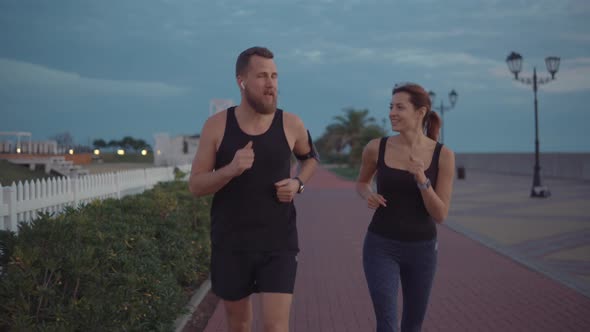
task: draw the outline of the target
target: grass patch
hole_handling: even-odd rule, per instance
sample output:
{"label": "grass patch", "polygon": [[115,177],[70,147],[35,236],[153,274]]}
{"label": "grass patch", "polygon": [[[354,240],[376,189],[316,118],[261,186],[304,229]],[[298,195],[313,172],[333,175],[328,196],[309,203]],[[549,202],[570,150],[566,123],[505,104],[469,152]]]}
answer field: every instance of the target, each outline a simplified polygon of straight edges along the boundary
{"label": "grass patch", "polygon": [[357,179],[359,172],[359,168],[355,168],[347,166],[343,166],[345,167],[340,167],[328,168],[328,170],[340,177],[345,179],[347,180],[354,181]]}
{"label": "grass patch", "polygon": [[[13,164],[5,160],[0,160],[0,183],[4,186],[10,186],[14,182],[37,179],[48,178],[55,175],[45,173],[44,170],[39,169],[32,171],[28,168],[28,165],[19,165]],[[37,167],[42,169],[42,165]]]}
{"label": "grass patch", "polygon": [[101,153],[100,158],[106,163],[123,163],[121,162],[130,163],[153,163],[154,161],[153,154],[151,153],[143,157],[140,153],[134,154],[130,153],[123,155],[118,155],[115,153]]}

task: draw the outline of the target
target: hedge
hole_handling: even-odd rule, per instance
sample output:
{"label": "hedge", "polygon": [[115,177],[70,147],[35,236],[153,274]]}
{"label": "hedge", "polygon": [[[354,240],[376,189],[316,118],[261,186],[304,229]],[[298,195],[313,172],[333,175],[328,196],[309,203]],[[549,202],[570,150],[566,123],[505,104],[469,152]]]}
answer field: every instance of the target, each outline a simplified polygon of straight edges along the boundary
{"label": "hedge", "polygon": [[55,216],[43,214],[29,224],[20,224],[18,233],[0,231],[0,244],[3,253],[0,257],[0,331],[171,331],[176,318],[182,313],[192,290],[207,278],[210,253],[209,233],[210,227],[209,213],[210,197],[195,198],[188,192],[186,182],[176,181],[162,184],[139,195],[125,197],[120,200],[110,199],[98,201],[76,208],[69,208],[62,214]]}

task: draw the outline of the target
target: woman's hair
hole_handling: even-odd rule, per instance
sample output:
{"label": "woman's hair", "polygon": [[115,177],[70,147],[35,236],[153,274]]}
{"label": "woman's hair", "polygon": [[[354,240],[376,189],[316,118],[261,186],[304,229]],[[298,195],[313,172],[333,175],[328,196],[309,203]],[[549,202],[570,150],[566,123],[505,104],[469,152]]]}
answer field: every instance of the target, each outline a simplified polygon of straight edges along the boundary
{"label": "woman's hair", "polygon": [[441,119],[435,112],[431,110],[431,100],[427,91],[420,85],[413,83],[406,83],[404,84],[396,84],[393,89],[392,95],[401,92],[407,92],[410,96],[410,102],[416,110],[424,106],[427,111],[423,119],[422,125],[427,136],[437,142],[441,125]]}

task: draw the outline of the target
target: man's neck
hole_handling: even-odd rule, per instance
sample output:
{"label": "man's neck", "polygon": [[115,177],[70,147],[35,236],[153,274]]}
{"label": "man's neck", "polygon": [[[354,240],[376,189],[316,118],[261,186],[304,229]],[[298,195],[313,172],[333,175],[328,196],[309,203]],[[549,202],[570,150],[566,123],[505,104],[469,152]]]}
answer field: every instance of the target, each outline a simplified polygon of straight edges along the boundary
{"label": "man's neck", "polygon": [[253,135],[257,135],[265,132],[269,127],[274,117],[275,113],[266,114],[258,112],[248,104],[243,102],[235,108],[235,112],[238,123],[242,130],[249,134]]}
{"label": "man's neck", "polygon": [[242,101],[236,108],[236,112],[240,114],[240,115],[244,120],[257,122],[262,120],[262,122],[266,121],[270,118],[272,119],[274,116],[274,112],[267,114],[256,111],[251,105],[246,102]]}

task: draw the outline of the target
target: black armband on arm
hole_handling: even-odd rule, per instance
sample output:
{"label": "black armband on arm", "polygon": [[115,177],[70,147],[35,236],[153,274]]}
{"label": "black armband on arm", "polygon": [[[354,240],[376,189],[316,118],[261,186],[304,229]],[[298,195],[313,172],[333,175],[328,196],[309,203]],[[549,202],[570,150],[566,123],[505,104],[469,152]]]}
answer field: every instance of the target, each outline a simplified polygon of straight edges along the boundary
{"label": "black armband on arm", "polygon": [[309,130],[307,132],[308,136],[308,140],[310,147],[310,152],[306,154],[302,155],[299,155],[295,154],[295,156],[299,161],[303,161],[312,158],[316,159],[319,163],[320,157],[313,143]]}

